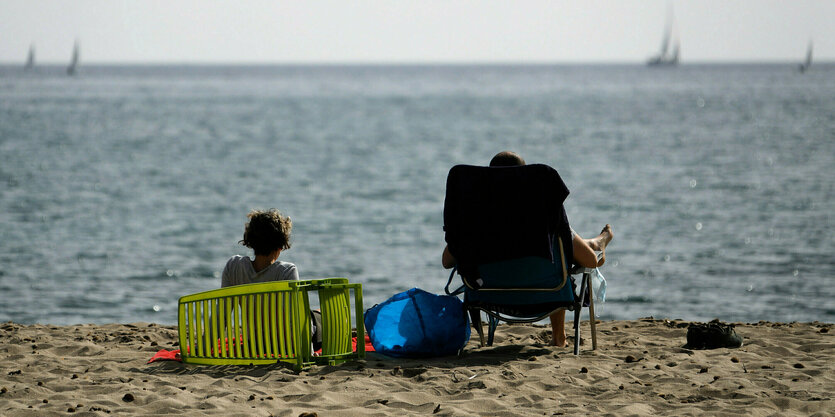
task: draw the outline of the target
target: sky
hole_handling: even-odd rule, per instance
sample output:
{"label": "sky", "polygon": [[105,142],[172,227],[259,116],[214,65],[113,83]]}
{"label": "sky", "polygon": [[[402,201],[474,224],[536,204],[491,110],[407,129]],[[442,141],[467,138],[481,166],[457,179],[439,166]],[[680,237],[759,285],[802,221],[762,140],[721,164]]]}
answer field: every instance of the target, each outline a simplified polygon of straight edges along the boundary
{"label": "sky", "polygon": [[808,42],[813,41],[815,61],[835,61],[835,0],[505,0],[255,0],[233,1],[203,0],[72,0],[0,0],[0,63],[24,63],[30,45],[34,45],[38,63],[68,63],[74,42],[78,39],[84,63],[482,63],[486,62],[641,63],[660,49],[667,15],[672,15],[674,32],[681,42],[681,62],[800,62],[805,56]]}

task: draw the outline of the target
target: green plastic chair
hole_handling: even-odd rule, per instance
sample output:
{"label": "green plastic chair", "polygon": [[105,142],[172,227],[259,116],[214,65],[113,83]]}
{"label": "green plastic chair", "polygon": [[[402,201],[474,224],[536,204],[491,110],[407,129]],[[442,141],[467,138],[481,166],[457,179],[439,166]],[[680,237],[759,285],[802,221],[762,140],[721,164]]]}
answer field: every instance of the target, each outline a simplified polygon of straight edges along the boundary
{"label": "green plastic chair", "polygon": [[[314,364],[334,364],[365,357],[362,294],[361,284],[351,284],[344,277],[301,281],[280,281],[233,286],[184,296],[179,299],[178,316],[178,328],[181,357],[184,363],[211,365],[247,365],[270,364],[280,361],[291,363],[297,371]],[[310,293],[318,295],[322,317],[322,353],[316,356],[312,350],[311,331]],[[356,324],[351,323],[351,300],[350,293],[353,289]],[[352,331],[356,327],[357,351],[353,350]]]}

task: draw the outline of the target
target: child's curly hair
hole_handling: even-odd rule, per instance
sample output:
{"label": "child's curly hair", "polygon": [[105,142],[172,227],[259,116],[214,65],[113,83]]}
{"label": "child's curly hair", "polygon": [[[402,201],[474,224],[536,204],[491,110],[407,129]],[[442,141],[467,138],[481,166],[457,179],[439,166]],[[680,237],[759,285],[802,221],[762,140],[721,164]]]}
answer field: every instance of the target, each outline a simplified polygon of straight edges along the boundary
{"label": "child's curly hair", "polygon": [[247,216],[250,221],[246,224],[243,239],[239,243],[254,250],[255,255],[268,255],[279,249],[285,250],[290,248],[290,238],[292,227],[292,222],[290,218],[282,215],[277,209],[271,209],[267,211],[257,210],[252,210]]}

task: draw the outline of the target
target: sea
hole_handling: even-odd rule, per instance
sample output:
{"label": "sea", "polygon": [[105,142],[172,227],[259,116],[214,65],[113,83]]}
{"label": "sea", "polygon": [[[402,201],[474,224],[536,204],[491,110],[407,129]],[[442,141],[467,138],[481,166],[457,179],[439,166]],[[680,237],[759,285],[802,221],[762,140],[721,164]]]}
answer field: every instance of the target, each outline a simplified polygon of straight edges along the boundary
{"label": "sea", "polygon": [[444,246],[443,215],[446,174],[456,164],[485,165],[498,151],[513,150],[530,162],[556,167],[571,191],[565,205],[572,227],[583,237],[594,237],[607,222],[615,232],[601,271],[607,282],[605,301],[596,305],[603,321],[651,317],[701,321],[835,321],[835,239],[833,235],[835,144],[835,64],[816,64],[801,74],[793,63],[771,64],[687,64],[672,68],[649,68],[642,65],[459,64],[417,65],[81,65],[74,77],[58,66],[0,66],[0,321],[52,324],[153,322],[176,324],[178,297],[219,287],[221,272],[229,256],[251,252],[239,244],[249,210],[276,208],[293,219],[292,246],[278,258],[296,264],[302,279],[344,277],[362,284],[365,309],[413,286],[442,294],[450,274],[440,263]]}

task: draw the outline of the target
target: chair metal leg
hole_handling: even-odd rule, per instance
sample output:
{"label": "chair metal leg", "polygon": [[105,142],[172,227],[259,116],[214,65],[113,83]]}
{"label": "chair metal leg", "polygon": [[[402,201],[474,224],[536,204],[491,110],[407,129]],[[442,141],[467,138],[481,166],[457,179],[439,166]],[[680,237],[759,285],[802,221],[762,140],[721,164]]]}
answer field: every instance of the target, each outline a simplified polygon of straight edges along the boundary
{"label": "chair metal leg", "polygon": [[577,307],[574,312],[574,351],[574,355],[579,355],[580,337],[580,314],[581,308]]}
{"label": "chair metal leg", "polygon": [[487,346],[492,346],[494,338],[494,334],[499,322],[499,319],[488,315],[488,333]]}
{"label": "chair metal leg", "polygon": [[[589,302],[589,316],[592,338],[592,350],[597,350],[596,327],[596,320],[594,308],[594,298],[593,287],[590,276],[587,272],[585,275],[584,273],[584,281],[588,284]],[[585,276],[589,276],[587,280]]]}
{"label": "chair metal leg", "polygon": [[483,347],[485,346],[485,341],[480,311],[474,308],[469,310],[472,325],[475,327],[480,339],[480,346]]}
{"label": "chair metal leg", "polygon": [[575,325],[575,339],[574,354],[579,356],[580,334],[580,319],[582,308],[587,292],[588,286],[590,282],[589,275],[584,273],[581,280],[580,289],[579,301],[577,302],[574,310],[575,320],[574,327]]}

